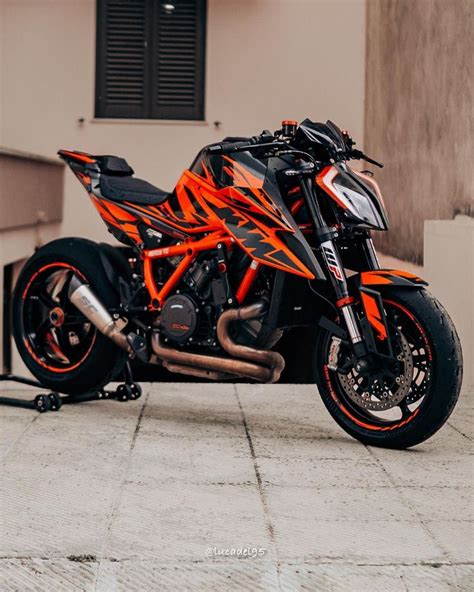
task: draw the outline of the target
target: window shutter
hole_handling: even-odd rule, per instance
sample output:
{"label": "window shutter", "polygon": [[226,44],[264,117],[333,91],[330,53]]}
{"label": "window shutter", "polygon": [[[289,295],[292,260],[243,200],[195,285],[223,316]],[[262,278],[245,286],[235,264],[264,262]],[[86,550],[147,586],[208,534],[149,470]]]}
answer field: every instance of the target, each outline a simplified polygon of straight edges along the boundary
{"label": "window shutter", "polygon": [[174,5],[175,9],[171,11],[165,9],[167,2],[158,1],[158,13],[155,17],[158,25],[154,27],[152,70],[154,87],[152,101],[152,117],[167,119],[204,119],[204,69],[206,4],[205,0],[169,0],[169,4]]}
{"label": "window shutter", "polygon": [[143,118],[147,116],[148,59],[146,50],[147,32],[147,11],[146,0],[100,0],[98,4],[97,37],[97,48],[96,113],[97,117],[124,118]]}
{"label": "window shutter", "polygon": [[204,119],[204,78],[206,11],[207,0],[97,0],[97,51],[96,74],[96,117],[111,118],[198,119]]}

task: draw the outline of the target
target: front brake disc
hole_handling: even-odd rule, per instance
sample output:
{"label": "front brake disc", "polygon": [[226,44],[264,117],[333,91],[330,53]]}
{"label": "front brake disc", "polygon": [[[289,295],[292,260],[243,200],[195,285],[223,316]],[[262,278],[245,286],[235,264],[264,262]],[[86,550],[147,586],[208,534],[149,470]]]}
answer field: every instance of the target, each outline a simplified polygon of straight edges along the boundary
{"label": "front brake disc", "polygon": [[396,406],[408,396],[413,378],[413,359],[408,342],[402,334],[398,333],[398,341],[397,370],[394,377],[392,372],[377,370],[368,375],[359,374],[353,367],[348,374],[338,373],[339,382],[349,398],[360,407],[372,411],[383,411]]}

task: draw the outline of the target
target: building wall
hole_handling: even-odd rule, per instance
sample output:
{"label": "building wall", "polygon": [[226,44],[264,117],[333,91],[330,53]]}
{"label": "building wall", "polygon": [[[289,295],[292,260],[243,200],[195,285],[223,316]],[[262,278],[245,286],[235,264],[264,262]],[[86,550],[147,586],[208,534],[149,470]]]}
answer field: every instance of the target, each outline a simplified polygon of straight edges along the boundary
{"label": "building wall", "polygon": [[474,218],[465,216],[458,216],[453,220],[429,220],[425,222],[424,241],[424,263],[423,276],[430,284],[430,289],[446,308],[453,321],[461,341],[464,364],[463,382],[465,386],[474,384],[474,317],[473,313],[474,291]]}
{"label": "building wall", "polygon": [[[4,11],[1,41],[3,56],[3,142],[6,146],[53,157],[58,148],[70,148],[99,153],[117,154],[126,157],[140,177],[166,189],[171,189],[183,169],[187,167],[200,147],[228,135],[253,135],[265,128],[276,129],[283,118],[301,119],[306,116],[319,120],[333,119],[362,141],[365,62],[365,0],[209,0],[208,12],[206,122],[94,121],[95,31],[95,2],[91,0],[2,0]],[[109,235],[73,174],[66,175],[63,233],[103,240]],[[214,121],[222,122],[220,129],[215,130]]]}
{"label": "building wall", "polygon": [[4,0],[0,0],[0,146],[4,145],[3,144],[3,119],[2,115],[3,111],[2,109],[3,99],[3,62],[4,28],[5,19],[4,16]]}
{"label": "building wall", "polygon": [[385,252],[415,262],[423,261],[423,220],[428,219],[451,219],[458,214],[474,215],[473,143],[474,121],[472,114],[474,83],[473,67],[474,41],[472,30],[474,3],[470,0],[367,0],[367,63],[365,121],[365,146],[367,154],[386,163],[386,167],[376,173],[388,205],[392,231],[377,237],[378,246]]}
{"label": "building wall", "polygon": [[[10,302],[8,295],[15,281],[10,282],[10,268],[13,272],[12,280],[16,280],[19,271],[27,258],[37,249],[60,235],[63,206],[63,192],[65,167],[61,161],[5,148],[0,147],[0,373],[10,369],[8,340],[3,341],[3,333],[8,334],[10,330],[9,309]],[[14,348],[10,348],[13,354],[13,368],[17,371],[23,368],[18,362],[19,358]],[[3,355],[6,351],[5,360]]]}

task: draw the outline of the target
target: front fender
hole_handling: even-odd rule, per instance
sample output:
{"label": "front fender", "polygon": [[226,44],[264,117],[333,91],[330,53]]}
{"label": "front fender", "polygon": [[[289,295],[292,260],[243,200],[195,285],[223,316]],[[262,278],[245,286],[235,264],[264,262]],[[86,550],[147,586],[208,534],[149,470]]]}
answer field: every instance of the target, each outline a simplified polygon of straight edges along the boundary
{"label": "front fender", "polygon": [[420,289],[427,285],[427,282],[412,273],[400,270],[375,270],[371,271],[365,271],[351,277],[351,281],[355,283],[354,295],[357,294],[356,298],[360,301],[364,315],[360,319],[360,324],[364,339],[369,351],[385,356],[391,357],[393,354],[389,336],[390,329],[387,320],[383,303],[382,294],[387,287],[394,287],[406,289]]}
{"label": "front fender", "polygon": [[401,270],[385,269],[379,269],[381,270],[364,271],[353,277],[358,287],[374,286],[378,287],[393,286],[411,288],[419,288],[428,285],[426,281],[415,275],[409,272]]}

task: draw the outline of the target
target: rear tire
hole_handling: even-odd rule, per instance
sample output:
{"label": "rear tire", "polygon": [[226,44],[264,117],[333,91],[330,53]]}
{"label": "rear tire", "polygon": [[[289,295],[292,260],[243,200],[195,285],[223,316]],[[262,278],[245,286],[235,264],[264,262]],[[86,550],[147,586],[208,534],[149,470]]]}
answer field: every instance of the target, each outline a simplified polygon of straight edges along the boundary
{"label": "rear tire", "polygon": [[411,410],[405,405],[407,415],[398,420],[386,421],[377,421],[374,415],[359,407],[345,395],[337,374],[327,368],[328,349],[332,337],[326,332],[321,332],[317,340],[313,362],[315,380],[324,403],[329,412],[338,424],[349,434],[365,444],[389,448],[402,449],[416,445],[428,439],[445,424],[458,399],[462,380],[462,355],[459,339],[451,319],[440,303],[426,290],[414,290],[386,289],[382,295],[385,304],[396,308],[412,320],[412,335],[417,329],[425,341],[430,367],[426,390],[417,407]]}
{"label": "rear tire", "polygon": [[107,308],[119,306],[119,295],[107,278],[102,265],[98,245],[88,240],[76,238],[66,238],[54,241],[39,249],[28,261],[20,273],[13,296],[13,333],[18,350],[26,366],[42,385],[51,390],[72,395],[78,395],[99,390],[118,376],[127,361],[127,354],[102,334],[82,316],[67,298],[68,281],[73,272],[79,275],[92,289]]}

